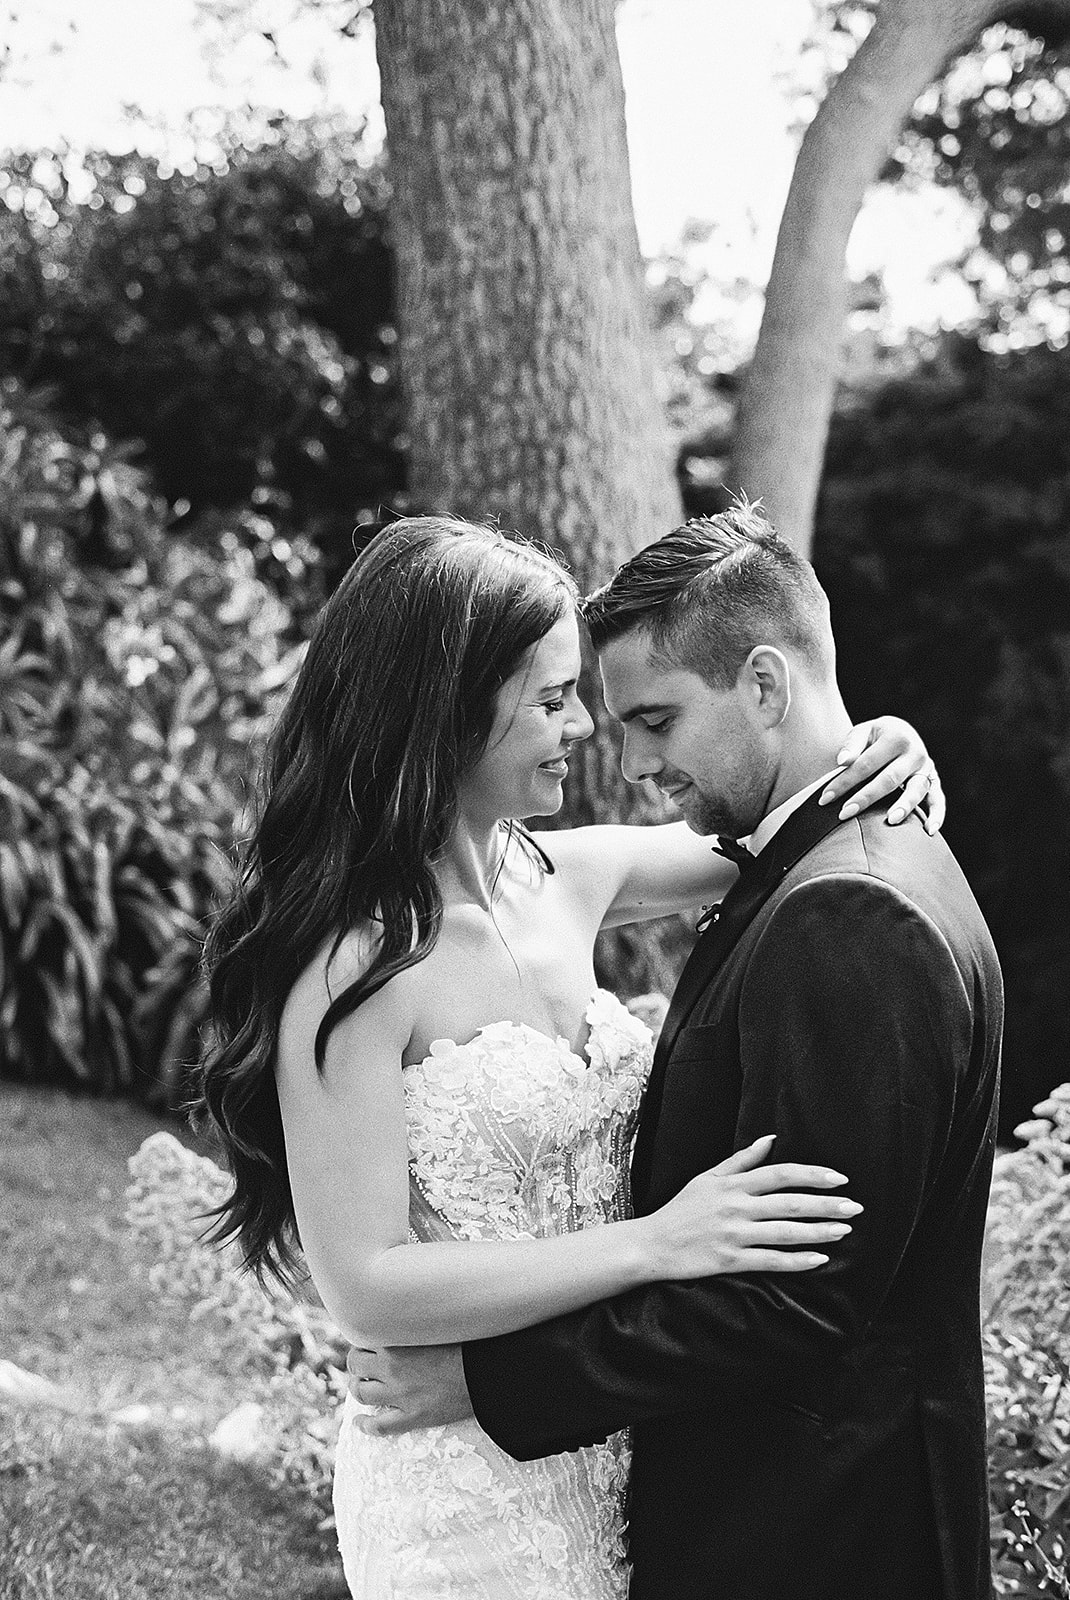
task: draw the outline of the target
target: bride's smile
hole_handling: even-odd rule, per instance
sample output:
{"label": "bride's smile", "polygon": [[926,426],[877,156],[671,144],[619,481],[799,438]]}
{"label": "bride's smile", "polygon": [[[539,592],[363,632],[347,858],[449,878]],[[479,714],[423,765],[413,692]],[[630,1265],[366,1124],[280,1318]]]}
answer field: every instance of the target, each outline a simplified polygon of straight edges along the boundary
{"label": "bride's smile", "polygon": [[589,738],[595,724],[576,691],[580,665],[579,627],[575,614],[570,609],[531,650],[497,693],[494,719],[484,754],[460,780],[458,791],[460,815],[475,829],[504,819],[553,815],[560,809],[563,798],[561,785],[567,773],[567,757],[574,744]]}

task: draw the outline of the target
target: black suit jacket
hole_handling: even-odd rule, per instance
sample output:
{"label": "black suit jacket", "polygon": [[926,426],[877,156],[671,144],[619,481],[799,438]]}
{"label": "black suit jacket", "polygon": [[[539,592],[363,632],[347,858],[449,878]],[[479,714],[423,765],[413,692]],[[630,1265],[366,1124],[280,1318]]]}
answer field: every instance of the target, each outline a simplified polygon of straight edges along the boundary
{"label": "black suit jacket", "polygon": [[967,883],[943,840],[927,836],[916,818],[891,829],[877,810],[843,825],[812,798],[789,817],[697,943],[676,991],[656,1055],[633,1159],[633,1202],[641,1214],[660,1206],[693,1176],[768,1131],[778,1135],[772,1159],[824,1162],[850,1175],[849,1193],[866,1207],[827,1265],[805,1274],[741,1275],[652,1285],[511,1335],[464,1346],[465,1373],[479,1423],[508,1451],[521,1460],[577,1448],[633,1426],[630,1538],[633,1600],[984,1600],[990,1595],[983,1384],[979,1332],[979,1265],[994,1143],[1003,990],[993,945]]}

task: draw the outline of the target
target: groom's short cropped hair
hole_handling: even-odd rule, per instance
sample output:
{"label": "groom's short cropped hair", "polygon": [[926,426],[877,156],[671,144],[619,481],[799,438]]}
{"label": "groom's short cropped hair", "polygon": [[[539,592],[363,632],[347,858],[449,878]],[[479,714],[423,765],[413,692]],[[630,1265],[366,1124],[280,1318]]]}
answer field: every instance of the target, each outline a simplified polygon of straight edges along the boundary
{"label": "groom's short cropped hair", "polygon": [[715,689],[732,687],[752,648],[770,644],[802,660],[819,678],[834,676],[835,658],[827,600],[811,565],[782,540],[756,504],[740,501],[719,515],[689,520],[624,563],[609,583],[586,597],[580,606],[596,651],[629,632],[643,630],[658,664],[694,671]]}

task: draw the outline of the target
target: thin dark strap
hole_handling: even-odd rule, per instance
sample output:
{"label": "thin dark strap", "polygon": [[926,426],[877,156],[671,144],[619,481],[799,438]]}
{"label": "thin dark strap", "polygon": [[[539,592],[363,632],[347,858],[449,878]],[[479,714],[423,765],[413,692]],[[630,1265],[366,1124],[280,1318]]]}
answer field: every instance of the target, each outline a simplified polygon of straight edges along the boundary
{"label": "thin dark strap", "polygon": [[555,868],[553,862],[539,843],[536,837],[519,824],[513,824],[516,834],[535,851],[547,875],[555,875]]}

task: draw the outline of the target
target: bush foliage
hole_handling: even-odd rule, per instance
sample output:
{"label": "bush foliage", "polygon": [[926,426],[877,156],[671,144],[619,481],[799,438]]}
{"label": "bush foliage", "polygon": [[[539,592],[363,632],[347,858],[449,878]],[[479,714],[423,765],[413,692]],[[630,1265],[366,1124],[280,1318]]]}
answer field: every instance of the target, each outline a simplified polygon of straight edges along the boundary
{"label": "bush foliage", "polygon": [[0,1067],[9,1078],[77,1083],[171,1100],[180,1094],[180,1063],[192,1053],[202,1000],[198,977],[199,943],[206,917],[226,879],[225,857],[242,815],[249,761],[299,653],[287,640],[290,617],[253,571],[253,557],[235,529],[224,532],[215,555],[168,532],[162,506],[149,496],[139,475],[98,436],[87,440],[62,431],[17,384],[7,383],[0,398],[0,682]]}
{"label": "bush foliage", "polygon": [[989,1450],[995,1568],[1000,1593],[1070,1599],[1070,1285],[1070,1083],[1036,1108],[1037,1118],[1018,1130],[1029,1138],[1024,1150],[997,1158],[990,1211],[985,1338],[989,1419]]}
{"label": "bush foliage", "polygon": [[[335,577],[349,564],[352,525],[403,491],[392,267],[385,222],[386,187],[381,165],[364,156],[359,131],[327,121],[293,122],[279,118],[254,133],[234,125],[219,132],[211,157],[180,171],[137,153],[90,152],[76,167],[61,155],[24,151],[9,158],[0,186],[0,372],[51,391],[58,414],[71,424],[100,426],[112,438],[138,441],[155,486],[185,516],[250,507],[314,542]],[[291,557],[266,572],[286,583]]]}
{"label": "bush foliage", "polygon": [[249,1349],[257,1390],[246,1397],[264,1405],[267,1430],[274,1444],[273,1468],[279,1479],[302,1485],[328,1515],[338,1408],[344,1398],[346,1343],[312,1293],[304,1300],[262,1291],[250,1274],[242,1272],[236,1245],[215,1249],[203,1243],[204,1214],[223,1199],[231,1187],[229,1177],[210,1159],[194,1154],[169,1133],[157,1133],[146,1140],[130,1162],[132,1180],[127,1192],[127,1221],[134,1236],[153,1258],[148,1285],[169,1303],[188,1306],[191,1315],[213,1317]]}

